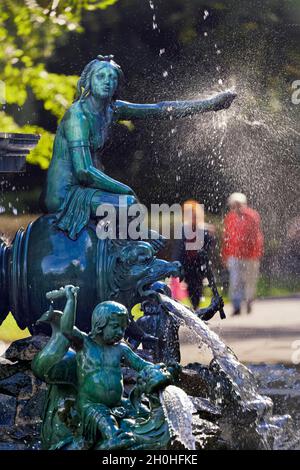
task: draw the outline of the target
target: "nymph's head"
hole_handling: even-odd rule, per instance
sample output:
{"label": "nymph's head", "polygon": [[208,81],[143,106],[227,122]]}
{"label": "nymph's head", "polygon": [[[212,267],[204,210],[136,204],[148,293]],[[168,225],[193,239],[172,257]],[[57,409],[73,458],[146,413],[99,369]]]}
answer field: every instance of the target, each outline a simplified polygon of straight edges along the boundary
{"label": "nymph's head", "polygon": [[105,301],[96,306],[92,314],[92,328],[89,336],[95,340],[99,340],[105,344],[112,345],[120,341],[124,336],[125,330],[128,324],[128,312],[125,306],[119,303],[112,301]]}
{"label": "nymph's head", "polygon": [[85,67],[77,84],[77,89],[76,100],[92,95],[97,99],[114,100],[121,80],[124,77],[120,66],[113,60],[113,56],[100,56],[88,63]]}

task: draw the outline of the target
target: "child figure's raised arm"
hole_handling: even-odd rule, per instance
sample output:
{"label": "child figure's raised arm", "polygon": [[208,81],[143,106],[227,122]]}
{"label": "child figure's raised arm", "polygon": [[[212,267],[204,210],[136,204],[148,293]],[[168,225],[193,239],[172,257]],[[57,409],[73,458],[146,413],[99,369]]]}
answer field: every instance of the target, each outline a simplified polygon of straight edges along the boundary
{"label": "child figure's raised arm", "polygon": [[[52,304],[49,309],[38,321],[38,323],[44,322],[50,324],[52,330],[52,334],[50,339],[46,345],[35,357],[32,362],[32,368],[34,372],[38,377],[47,382],[48,375],[53,366],[63,359],[70,346],[70,342],[73,338],[76,315],[77,295],[79,288],[69,285],[59,290],[48,292],[46,296],[50,301],[66,295],[67,301],[63,312],[58,311],[53,309]],[[81,333],[76,328],[76,339],[81,340],[77,335]]]}
{"label": "child figure's raised arm", "polygon": [[66,285],[64,289],[67,300],[61,320],[60,327],[61,333],[66,334],[72,334],[75,324],[76,319],[77,299],[77,294],[80,288],[70,285]]}

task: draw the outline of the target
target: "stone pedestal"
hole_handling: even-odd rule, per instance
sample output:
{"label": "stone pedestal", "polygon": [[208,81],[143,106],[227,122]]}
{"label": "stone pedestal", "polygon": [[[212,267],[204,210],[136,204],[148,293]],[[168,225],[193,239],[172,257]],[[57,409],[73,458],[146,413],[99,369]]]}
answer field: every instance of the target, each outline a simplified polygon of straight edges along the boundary
{"label": "stone pedestal", "polygon": [[37,144],[41,136],[32,134],[10,133],[0,133],[0,172],[10,173],[14,173],[21,172],[25,170],[25,161],[26,157],[30,152]]}

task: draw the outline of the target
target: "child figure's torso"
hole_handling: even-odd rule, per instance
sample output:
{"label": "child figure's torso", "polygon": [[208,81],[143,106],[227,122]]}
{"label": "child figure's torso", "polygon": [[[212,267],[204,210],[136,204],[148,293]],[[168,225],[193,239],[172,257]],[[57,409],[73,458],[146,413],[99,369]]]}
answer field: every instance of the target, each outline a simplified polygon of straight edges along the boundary
{"label": "child figure's torso", "polygon": [[82,351],[77,354],[77,367],[79,387],[78,398],[84,398],[96,403],[101,403],[109,407],[112,407],[120,405],[123,392],[123,382],[121,366],[121,348],[119,344],[113,345],[100,345],[87,337],[84,341],[84,346]]}

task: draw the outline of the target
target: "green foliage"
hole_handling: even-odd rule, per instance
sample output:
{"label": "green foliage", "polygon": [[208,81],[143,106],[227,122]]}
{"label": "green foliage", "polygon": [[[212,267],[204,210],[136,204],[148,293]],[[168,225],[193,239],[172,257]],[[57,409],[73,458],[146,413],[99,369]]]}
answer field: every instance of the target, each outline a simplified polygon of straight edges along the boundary
{"label": "green foliage", "polygon": [[[70,35],[83,32],[83,14],[88,37],[102,37],[106,31],[112,31],[114,48],[122,50],[124,40],[124,27],[128,33],[127,39],[130,49],[134,43],[141,43],[143,48],[142,60],[146,67],[153,67],[153,56],[157,31],[148,30],[145,42],[144,25],[151,24],[153,11],[149,7],[148,0],[125,0],[121,3],[116,0],[0,0],[0,79],[5,85],[7,107],[0,114],[0,131],[25,131],[16,111],[17,106],[30,111],[42,102],[46,115],[59,120],[72,101],[78,77],[47,71],[47,64],[52,57],[57,57],[57,43],[65,45],[65,55],[74,57]],[[223,51],[233,51],[227,59],[225,53],[218,58],[225,70],[236,69],[245,65],[250,76],[255,69],[255,79],[261,82],[268,94],[279,98],[286,81],[290,83],[299,78],[299,52],[293,41],[296,29],[299,0],[266,0],[262,2],[255,0],[174,0],[154,2],[159,26],[164,35],[171,38],[168,52],[174,45],[192,58],[196,47],[205,69],[205,59],[208,54],[210,37],[217,37]],[[37,132],[41,132],[43,136],[36,150],[29,158],[30,163],[38,163],[42,168],[46,168],[51,157],[51,144],[53,137],[50,133],[36,126],[31,117],[30,125],[25,128]],[[279,33],[288,26],[291,32],[290,41],[282,41]],[[273,31],[278,31],[278,42],[274,43]],[[110,8],[105,15],[102,11],[118,3],[118,8]],[[210,14],[204,22],[203,16],[206,9]],[[209,31],[208,37],[203,36],[204,31]],[[213,30],[210,22],[214,17]],[[133,125],[126,123],[129,130]],[[162,33],[159,39],[164,42]],[[165,60],[167,53],[160,60]],[[22,113],[23,120],[26,113]]]}
{"label": "green foliage", "polygon": [[0,114],[0,128],[2,132],[24,132],[41,133],[41,138],[37,147],[28,158],[28,162],[38,164],[43,168],[47,168],[51,157],[51,150],[54,136],[45,130],[33,124],[21,126],[13,119],[12,114],[13,105],[22,106],[28,101],[30,91],[36,100],[42,102],[45,110],[60,119],[72,101],[78,77],[47,72],[44,64],[54,51],[57,39],[71,31],[82,32],[81,20],[84,10],[105,9],[119,0],[6,0],[2,0],[0,8],[0,41],[3,45],[0,49],[0,79],[5,85],[5,99],[8,106]]}

